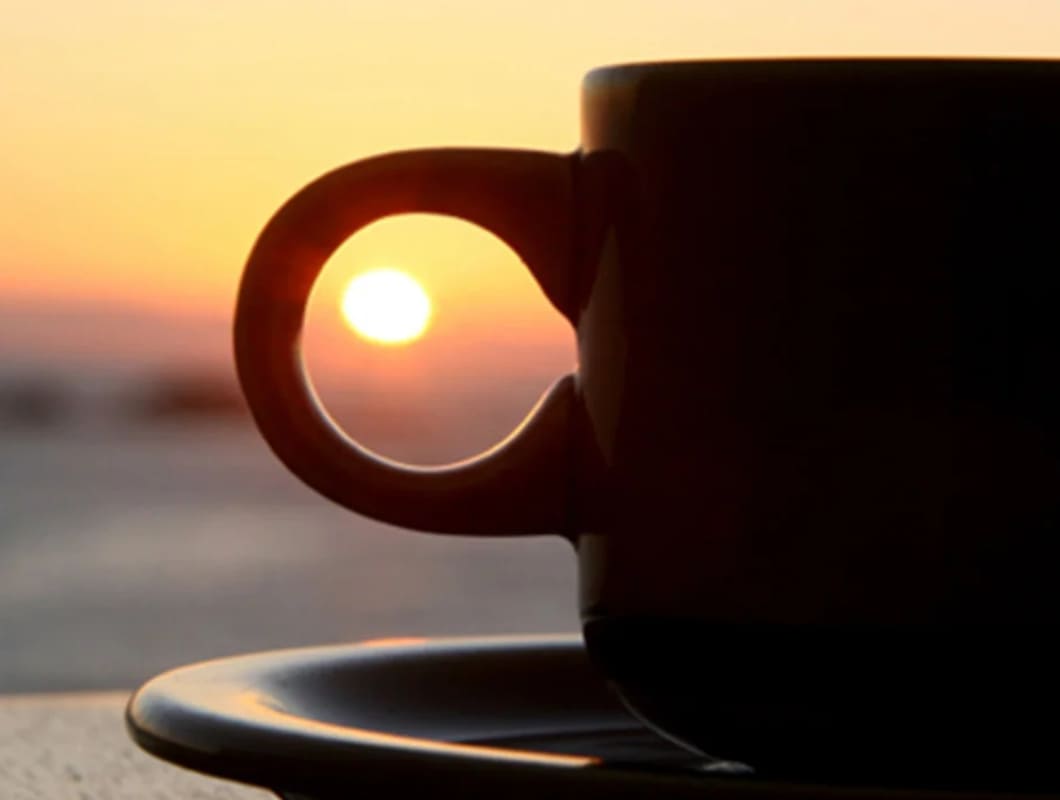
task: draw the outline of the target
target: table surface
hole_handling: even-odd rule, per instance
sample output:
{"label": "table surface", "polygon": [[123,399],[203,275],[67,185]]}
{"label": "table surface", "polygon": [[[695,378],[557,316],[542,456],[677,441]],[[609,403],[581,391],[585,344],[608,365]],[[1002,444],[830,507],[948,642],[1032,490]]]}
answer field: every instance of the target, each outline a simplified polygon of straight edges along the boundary
{"label": "table surface", "polygon": [[127,737],[123,716],[128,693],[0,695],[0,797],[4,800],[198,800],[277,800],[272,793],[204,776],[171,765],[144,753]]}

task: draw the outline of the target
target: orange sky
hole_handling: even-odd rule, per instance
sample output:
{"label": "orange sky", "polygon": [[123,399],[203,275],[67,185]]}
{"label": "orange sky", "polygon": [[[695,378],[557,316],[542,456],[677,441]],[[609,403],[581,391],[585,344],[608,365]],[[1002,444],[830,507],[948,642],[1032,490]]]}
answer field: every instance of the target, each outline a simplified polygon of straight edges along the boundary
{"label": "orange sky", "polygon": [[[342,163],[380,151],[428,145],[490,145],[568,150],[576,146],[578,85],[581,75],[596,64],[643,59],[812,54],[931,54],[1060,56],[1060,4],[1054,0],[919,0],[912,2],[649,0],[374,2],[343,0],[26,1],[4,0],[0,44],[0,298],[54,296],[165,309],[176,314],[228,315],[241,267],[255,234],[277,205],[309,179]],[[490,236],[457,223],[422,220],[383,223],[350,243],[325,277],[316,315],[323,328],[336,323],[333,290],[352,272],[378,265],[409,269],[426,284],[437,304],[434,338],[496,335],[514,346],[566,342],[568,334],[516,260]]]}

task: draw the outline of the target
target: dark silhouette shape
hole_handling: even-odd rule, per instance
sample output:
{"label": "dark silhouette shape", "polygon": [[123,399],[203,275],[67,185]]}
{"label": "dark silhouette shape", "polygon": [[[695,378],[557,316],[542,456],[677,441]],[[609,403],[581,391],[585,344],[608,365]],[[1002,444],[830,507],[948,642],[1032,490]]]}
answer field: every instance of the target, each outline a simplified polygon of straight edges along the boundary
{"label": "dark silhouette shape", "polygon": [[144,380],[139,390],[128,401],[126,414],[131,418],[151,422],[175,421],[184,422],[196,420],[237,418],[246,416],[246,405],[237,385],[230,379],[224,376],[200,372],[164,373]]}
{"label": "dark silhouette shape", "polygon": [[[262,232],[244,275],[236,323],[236,351],[242,383],[258,425],[281,460],[323,494],[362,513],[423,530],[476,534],[562,533],[578,547],[585,642],[636,712],[691,747],[754,764],[770,776],[1057,789],[1052,723],[1060,714],[1060,659],[1052,647],[1060,620],[1060,312],[1060,208],[1060,61],[892,60],[756,61],[642,65],[596,70],[584,84],[582,150],[573,156],[497,151],[432,151],[392,154],[338,169],[295,195]],[[303,385],[297,344],[305,299],[320,267],[346,237],[382,215],[416,210],[461,215],[494,231],[523,256],[551,299],[577,328],[581,362],[510,442],[481,459],[430,472],[379,460],[336,434]]]}
{"label": "dark silhouette shape", "polygon": [[69,423],[75,410],[76,402],[68,388],[61,381],[41,376],[8,379],[0,388],[0,427],[43,429],[57,428]]}

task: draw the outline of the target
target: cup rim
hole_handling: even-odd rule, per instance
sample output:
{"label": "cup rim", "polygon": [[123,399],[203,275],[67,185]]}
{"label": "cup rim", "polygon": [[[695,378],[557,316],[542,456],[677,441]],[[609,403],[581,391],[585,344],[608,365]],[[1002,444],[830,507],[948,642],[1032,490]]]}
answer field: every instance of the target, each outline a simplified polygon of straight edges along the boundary
{"label": "cup rim", "polygon": [[696,74],[754,74],[783,66],[791,70],[813,72],[826,68],[833,73],[840,71],[895,69],[915,71],[962,71],[975,70],[1060,71],[1060,57],[1040,56],[989,56],[905,55],[873,56],[806,56],[728,57],[709,59],[689,59],[621,62],[595,67],[586,73],[582,81],[585,86],[666,75],[676,78],[687,78]]}

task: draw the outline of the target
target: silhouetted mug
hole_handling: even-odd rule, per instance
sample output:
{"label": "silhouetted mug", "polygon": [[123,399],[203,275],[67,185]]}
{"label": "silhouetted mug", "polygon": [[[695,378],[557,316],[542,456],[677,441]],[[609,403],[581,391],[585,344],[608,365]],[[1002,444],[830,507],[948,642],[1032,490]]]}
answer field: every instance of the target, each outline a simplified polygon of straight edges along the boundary
{"label": "silhouetted mug", "polygon": [[[580,567],[580,604],[588,649],[634,710],[669,735],[704,751],[750,762],[768,774],[851,775],[872,781],[907,780],[1035,783],[1056,763],[1060,662],[1054,652],[1060,603],[1060,61],[896,60],[732,61],[621,66],[594,70],[584,82],[582,147],[573,154],[455,149],[392,153],[342,167],[302,189],[269,222],[249,257],[234,330],[239,374],[256,422],[278,457],[310,486],[346,507],[388,522],[421,530],[480,535],[562,534],[575,543]],[[307,384],[298,346],[303,309],[319,269],[348,236],[382,216],[429,211],[470,220],[497,234],[521,256],[552,303],[575,327],[579,350],[578,371],[559,380],[511,438],[476,459],[440,468],[414,468],[370,455],[332,425]]]}

